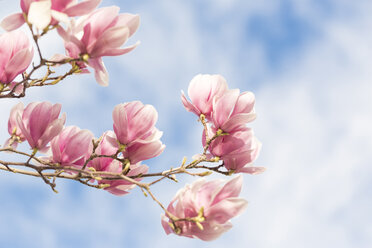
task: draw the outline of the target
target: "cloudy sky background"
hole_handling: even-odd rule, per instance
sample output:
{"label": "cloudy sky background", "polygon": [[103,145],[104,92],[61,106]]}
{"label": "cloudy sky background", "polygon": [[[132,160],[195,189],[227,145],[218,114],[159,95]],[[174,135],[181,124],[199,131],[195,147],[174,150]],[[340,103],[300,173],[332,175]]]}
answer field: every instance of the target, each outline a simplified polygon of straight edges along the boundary
{"label": "cloudy sky background", "polygon": [[[73,182],[58,180],[59,194],[55,194],[40,179],[0,172],[0,247],[228,247],[286,248],[303,247],[370,247],[372,243],[371,183],[372,139],[372,16],[372,2],[367,0],[350,1],[344,0],[267,0],[261,1],[221,0],[105,1],[100,6],[120,5],[122,12],[139,13],[141,17],[141,27],[129,43],[141,42],[140,46],[125,56],[104,59],[110,74],[110,86],[105,88],[99,86],[92,75],[76,76],[54,87],[30,90],[22,102],[41,101],[61,102],[67,115],[67,124],[91,130],[98,136],[112,127],[111,113],[114,106],[120,103],[135,100],[154,105],[159,113],[158,128],[164,132],[162,140],[168,147],[161,156],[148,162],[151,171],[159,171],[179,164],[183,156],[190,157],[201,150],[200,135],[202,129],[195,116],[185,111],[180,100],[180,89],[187,90],[188,82],[198,73],[222,74],[227,80],[230,87],[255,92],[258,119],[251,125],[264,146],[256,164],[267,167],[267,173],[255,176],[245,176],[242,196],[249,201],[249,206],[240,217],[233,219],[234,227],[220,238],[210,243],[165,234],[160,224],[161,209],[137,189],[125,197],[116,197],[106,192],[94,190]],[[179,184],[165,182],[154,187],[154,191],[164,203],[168,203],[176,191],[194,178],[184,176]],[[5,140],[7,136],[6,126],[10,108],[19,101],[13,100],[1,100],[0,139]],[[62,42],[55,34],[42,42],[46,55],[63,52]],[[19,10],[17,1],[4,0],[0,12],[1,17]]]}

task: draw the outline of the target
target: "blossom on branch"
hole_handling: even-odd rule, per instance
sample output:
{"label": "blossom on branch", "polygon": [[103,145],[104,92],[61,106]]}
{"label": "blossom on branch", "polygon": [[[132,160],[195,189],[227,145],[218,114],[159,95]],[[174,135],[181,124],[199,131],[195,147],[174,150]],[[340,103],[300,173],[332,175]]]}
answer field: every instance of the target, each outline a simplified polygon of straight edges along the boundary
{"label": "blossom on branch", "polygon": [[244,210],[247,205],[247,201],[238,197],[241,190],[243,180],[242,176],[237,176],[226,183],[222,180],[207,181],[202,178],[180,189],[167,208],[168,212],[179,220],[175,220],[168,216],[162,215],[162,226],[167,234],[173,233],[190,238],[198,238],[205,241],[210,241],[216,239],[223,233],[230,229],[232,225],[229,220],[238,215]]}
{"label": "blossom on branch", "polygon": [[264,171],[265,167],[253,167],[252,164],[258,156],[261,146],[261,144],[253,134],[252,130],[245,125],[254,120],[256,116],[254,110],[255,98],[253,92],[246,92],[240,93],[240,89],[229,89],[225,80],[221,75],[201,75],[199,74],[190,81],[188,92],[192,102],[188,102],[182,91],[181,99],[186,109],[198,115],[204,126],[202,141],[203,145],[206,149],[203,155],[210,158],[214,157],[224,162],[220,165],[225,167],[229,173],[241,173],[257,174]]}
{"label": "blossom on branch", "polygon": [[79,169],[82,168],[87,159],[89,158],[92,152],[93,147],[92,143],[93,135],[91,131],[87,130],[82,130],[78,127],[74,126],[70,126],[64,128],[59,135],[54,138],[51,142],[52,155],[50,159],[51,162],[60,164],[62,166],[70,166],[75,167]]}
{"label": "blossom on branch", "polygon": [[17,125],[20,129],[22,134],[28,142],[31,147],[36,151],[37,150],[43,152],[47,151],[48,147],[47,146],[50,141],[62,131],[64,123],[66,118],[65,113],[58,119],[60,112],[61,108],[61,104],[55,104],[53,105],[49,102],[33,102],[28,105],[24,110],[22,116],[19,114],[17,115],[16,120]]}
{"label": "blossom on branch", "polygon": [[94,10],[99,4],[102,0],[89,0],[78,2],[74,0],[22,0],[20,2],[22,13],[18,13],[12,14],[3,19],[1,23],[1,27],[8,31],[14,30],[18,28],[24,24],[26,20],[40,30],[42,30],[48,27],[48,25],[55,25],[62,21],[67,23],[70,17],[80,16],[88,14]]}
{"label": "blossom on branch", "polygon": [[188,94],[191,100],[191,102],[187,100],[187,99],[182,90],[181,100],[187,111],[192,112],[199,116],[203,113],[207,119],[210,119],[213,108],[213,103],[214,99],[219,97],[225,93],[228,87],[225,79],[220,75],[199,74],[191,80],[188,89]]}
{"label": "blossom on branch", "polygon": [[109,77],[103,62],[102,59],[103,56],[115,56],[122,55],[131,51],[140,43],[137,43],[131,46],[123,48],[119,48],[127,41],[129,37],[133,35],[139,26],[140,20],[139,16],[127,13],[119,14],[119,7],[115,6],[112,6],[98,9],[86,17],[79,18],[76,22],[73,19],[66,30],[61,27],[57,29],[60,36],[64,39],[67,56],[76,59],[80,58],[84,61],[78,63],[79,67],[82,69],[86,68],[86,64],[95,70],[95,75],[96,81],[103,86],[108,86]]}
{"label": "blossom on branch", "polygon": [[[92,168],[97,172],[101,171],[106,172],[117,173],[121,174],[123,171],[123,169],[128,169],[128,173],[126,173],[126,176],[134,176],[147,173],[148,167],[139,163],[135,163],[130,164],[130,161],[127,161],[129,164],[128,168],[123,168],[123,162],[119,161],[120,160],[114,158],[118,152],[119,148],[118,144],[116,141],[116,134],[112,131],[106,131],[102,136],[100,141],[95,151],[95,152],[98,157],[95,158],[88,163],[88,168]],[[128,191],[136,186],[129,181],[118,179],[113,180],[98,180],[98,184],[105,185],[107,186],[103,189],[115,195],[123,195],[129,193]],[[123,161],[125,157],[118,157]],[[142,180],[139,177],[137,180],[138,181]],[[106,155],[101,157],[100,155]]]}
{"label": "blossom on branch", "polygon": [[21,31],[17,30],[18,31],[7,32],[0,35],[0,83],[4,88],[4,85],[12,83],[16,76],[24,72],[28,68],[32,61],[34,52],[29,40],[27,36]]}
{"label": "blossom on branch", "polygon": [[156,109],[151,105],[145,105],[138,101],[133,101],[115,106],[113,113],[113,119],[114,123],[113,127],[118,141],[124,148],[124,155],[130,159],[133,164],[139,161],[144,160],[158,156],[163,151],[165,147],[160,140],[162,133],[155,126],[158,116]]}
{"label": "blossom on branch", "polygon": [[[232,171],[235,173],[240,173],[257,174],[261,173],[265,171],[265,167],[258,167],[252,166],[253,162],[257,159],[261,148],[261,144],[258,140],[254,135],[252,129],[246,127],[229,135],[225,135],[218,137],[212,141],[209,147],[210,154],[223,160],[223,165],[228,171]],[[207,144],[206,143],[206,137],[203,133],[203,145]],[[211,131],[208,137],[212,137],[216,134]]]}

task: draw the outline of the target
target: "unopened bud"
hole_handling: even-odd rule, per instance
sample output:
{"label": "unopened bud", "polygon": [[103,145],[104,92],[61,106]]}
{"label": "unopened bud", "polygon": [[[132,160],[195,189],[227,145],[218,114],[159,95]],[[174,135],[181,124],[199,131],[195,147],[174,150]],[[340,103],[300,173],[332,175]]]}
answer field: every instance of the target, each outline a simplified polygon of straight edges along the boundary
{"label": "unopened bud", "polygon": [[108,187],[111,185],[109,184],[99,184],[99,188],[103,189]]}
{"label": "unopened bud", "polygon": [[199,173],[198,176],[203,177],[211,175],[213,172],[211,171],[204,171],[206,172]]}
{"label": "unopened bud", "polygon": [[89,55],[87,54],[83,54],[85,55],[81,55],[83,56],[81,57],[84,62],[88,62],[89,58]]}

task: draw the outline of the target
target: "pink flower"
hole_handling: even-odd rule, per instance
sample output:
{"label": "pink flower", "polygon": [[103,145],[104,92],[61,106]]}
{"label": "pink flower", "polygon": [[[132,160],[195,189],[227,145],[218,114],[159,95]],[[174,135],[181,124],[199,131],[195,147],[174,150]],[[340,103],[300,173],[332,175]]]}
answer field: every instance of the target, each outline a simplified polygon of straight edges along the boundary
{"label": "pink flower", "polygon": [[62,132],[51,141],[51,145],[52,153],[51,162],[58,163],[62,166],[72,166],[77,168],[81,168],[90,156],[92,152],[93,147],[92,140],[94,136],[89,130],[80,130],[80,128],[75,126],[70,126],[63,129]]}
{"label": "pink flower", "polygon": [[[114,132],[112,131],[108,131],[103,134],[101,139],[95,151],[96,155],[109,155],[107,156],[115,155],[118,150],[119,147],[117,142],[116,141],[116,136]],[[92,167],[97,171],[106,171],[107,169],[114,159],[109,157],[99,157],[94,159],[88,163],[88,167]]]}
{"label": "pink flower", "polygon": [[42,152],[45,152],[47,148],[47,144],[56,136],[62,131],[66,116],[64,115],[60,118],[58,118],[61,108],[61,104],[52,104],[48,102],[33,102],[28,105],[24,110],[22,116],[18,113],[16,120],[17,125],[20,129],[25,138],[28,142],[32,149],[36,149]]}
{"label": "pink flower", "polygon": [[[219,137],[212,141],[210,147],[209,145],[209,150],[212,155],[220,158],[224,162],[224,166],[227,170],[232,171],[236,173],[244,173],[255,174],[262,173],[266,169],[263,167],[255,167],[251,166],[258,156],[261,148],[261,144],[254,135],[252,130],[249,128],[245,128],[231,134]],[[203,133],[203,145],[205,145],[205,136]],[[215,135],[211,132],[208,137]]]}
{"label": "pink flower", "polygon": [[181,98],[184,105],[188,112],[192,112],[199,116],[203,113],[209,120],[212,111],[214,99],[219,97],[224,94],[228,87],[225,79],[221,75],[217,75],[199,74],[192,79],[189,85],[188,90],[188,94],[192,102],[189,102],[185,96],[183,90]]}
{"label": "pink flower", "polygon": [[25,19],[24,14],[27,18],[28,22],[32,24],[41,30],[45,29],[49,25],[56,25],[59,21],[68,22],[68,17],[80,16],[85,15],[91,12],[97,7],[101,0],[89,0],[83,1],[79,3],[75,0],[21,0],[20,4],[21,4],[22,13],[16,13],[4,18],[0,25],[6,30],[9,31],[16,29],[23,25],[25,23]]}
{"label": "pink flower", "polygon": [[[122,14],[119,14],[119,7],[114,6],[98,9],[86,17],[80,18],[76,23],[72,22],[67,31],[60,27],[58,28],[58,32],[65,41],[65,47],[68,55],[72,58],[81,58],[91,67],[95,70],[95,78],[100,85],[107,86],[108,84],[108,74],[102,60],[102,56],[115,56],[127,53],[134,49],[138,44],[123,48],[120,48],[127,40],[131,36],[133,35],[138,28],[140,20],[139,16],[126,13]],[[79,65],[82,69],[85,68],[85,64],[79,62]]]}
{"label": "pink flower", "polygon": [[25,139],[24,135],[22,133],[20,128],[17,123],[17,119],[16,121],[18,115],[22,116],[24,109],[23,103],[20,102],[11,109],[10,116],[8,122],[8,132],[11,136],[10,138],[5,141],[4,147],[10,146],[15,149],[17,148],[18,144],[19,143],[23,142]]}
{"label": "pink flower", "polygon": [[31,62],[33,58],[33,48],[32,48],[28,38],[22,31],[12,31],[0,35],[0,84],[10,84],[16,77],[18,75],[22,73],[27,69]]}
{"label": "pink flower", "polygon": [[238,197],[241,190],[243,178],[240,176],[234,178],[226,183],[222,180],[205,181],[204,179],[200,179],[178,191],[178,192],[169,205],[167,209],[169,212],[178,218],[197,218],[199,222],[199,227],[195,222],[185,221],[179,221],[175,222],[176,227],[171,227],[173,224],[168,216],[162,216],[162,224],[164,229],[167,234],[174,233],[191,238],[198,238],[205,241],[213,240],[217,238],[223,233],[230,229],[232,225],[229,220],[238,215],[246,208],[247,202],[243,199]]}
{"label": "pink flower", "polygon": [[[98,171],[110,172],[115,173],[122,173],[124,165],[119,161],[113,158],[107,157],[97,157],[88,163],[88,167],[91,167]],[[107,156],[115,155],[117,152],[119,147],[116,141],[116,137],[115,133],[111,131],[106,131],[102,136],[101,140],[98,145],[95,151],[96,155],[109,155]],[[103,189],[115,195],[123,195],[129,193],[128,191],[136,186],[134,184],[125,180],[119,180],[99,180],[97,183],[109,185]],[[147,173],[148,169],[147,165],[142,165],[139,163],[129,165],[129,171],[125,176],[135,176],[141,174]],[[135,179],[138,181],[141,179]]]}
{"label": "pink flower", "polygon": [[[125,180],[117,179],[119,180],[99,180],[98,183],[101,184],[108,184],[109,186],[103,189],[115,195],[121,196],[130,193],[127,191],[135,187],[135,184]],[[147,173],[148,169],[148,166],[139,163],[135,164],[131,164],[130,166],[130,171],[125,175],[129,177],[132,176],[136,176],[138,175]],[[121,173],[123,169],[122,163],[114,159],[104,171],[108,172],[117,173]],[[137,177],[136,181],[140,181],[142,179]]]}
{"label": "pink flower", "polygon": [[255,100],[253,92],[244,92],[240,94],[240,90],[236,89],[234,90],[229,90],[223,94],[220,98],[216,99],[213,104],[212,120],[215,128],[219,128],[228,133],[238,130],[245,127],[245,124],[254,120],[256,116],[254,110],[254,104]]}
{"label": "pink flower", "polygon": [[151,105],[145,105],[137,100],[132,102],[125,103],[115,106],[113,112],[113,128],[119,142],[123,145],[129,145],[135,141],[145,141],[149,137],[153,135],[158,138],[159,139],[159,134],[155,135],[153,134],[158,132],[155,126],[158,116],[156,109]]}

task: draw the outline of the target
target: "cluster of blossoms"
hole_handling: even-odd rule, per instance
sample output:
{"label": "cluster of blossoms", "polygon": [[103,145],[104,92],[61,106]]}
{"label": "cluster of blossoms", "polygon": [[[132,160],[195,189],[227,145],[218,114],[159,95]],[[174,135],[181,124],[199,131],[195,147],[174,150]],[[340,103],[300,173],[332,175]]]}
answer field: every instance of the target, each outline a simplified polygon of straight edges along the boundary
{"label": "cluster of blossoms", "polygon": [[[155,126],[157,119],[157,112],[153,106],[143,104],[138,101],[116,105],[113,113],[114,131],[107,131],[96,141],[91,131],[83,130],[75,126],[64,127],[65,119],[65,113],[60,118],[61,105],[47,102],[34,102],[24,107],[21,102],[12,108],[8,124],[8,131],[11,136],[3,146],[16,148],[19,142],[27,141],[35,155],[37,151],[50,155],[43,158],[45,162],[52,163],[61,168],[71,168],[92,170],[101,172],[122,173],[127,176],[134,176],[146,173],[149,167],[142,165],[142,161],[155,157],[161,154],[165,147],[160,140],[162,133]],[[128,194],[127,190],[133,188],[133,184],[125,180],[98,180],[98,184],[105,185],[104,189],[116,195]],[[74,169],[69,171],[74,174]]]}
{"label": "cluster of blossoms", "polygon": [[[158,173],[148,173],[149,168],[141,162],[160,155],[165,147],[160,140],[162,133],[155,127],[158,117],[157,112],[153,106],[136,101],[119,104],[113,110],[113,130],[106,131],[97,139],[90,130],[83,130],[76,126],[65,126],[66,114],[60,114],[62,105],[45,102],[32,102],[25,107],[21,102],[12,108],[8,122],[8,132],[10,136],[0,150],[26,155],[29,159],[23,166],[36,170],[46,183],[50,184],[49,177],[43,174],[45,168],[54,171],[54,179],[64,173],[64,178],[75,179],[89,186],[96,186],[116,195],[124,195],[137,185],[151,196],[165,211],[161,221],[165,232],[208,241],[215,239],[232,227],[230,219],[240,214],[248,203],[239,196],[244,178],[240,174],[227,182],[220,180],[207,181],[203,178],[181,189],[166,208],[158,201],[150,191],[149,186],[166,178],[177,181],[174,175],[184,173],[203,177],[215,172],[230,176],[237,173],[257,174],[263,172],[265,168],[252,166],[261,149],[261,144],[247,125],[256,118],[254,108],[255,98],[252,92],[240,93],[240,89],[229,89],[225,79],[219,75],[197,75],[191,81],[188,90],[190,102],[182,91],[181,100],[187,110],[196,114],[205,128],[202,135],[203,153],[195,156],[193,161],[187,165],[183,162],[182,166]],[[94,69],[96,81],[101,85],[108,86],[109,76],[101,57],[122,55],[133,50],[139,44],[121,48],[138,29],[140,22],[140,16],[128,13],[120,14],[117,6],[97,8],[102,0],[20,0],[22,12],[13,14],[5,18],[0,24],[7,32],[0,35],[0,97],[22,97],[29,86],[44,86],[46,82],[54,84],[73,74],[80,73],[89,73],[88,66]],[[57,54],[48,60],[42,57],[38,41],[43,36],[55,28],[64,42],[65,54]],[[64,64],[71,65],[72,69],[64,75],[52,77],[53,72],[50,67]],[[30,29],[36,48],[35,50],[28,38],[19,28],[26,23]],[[18,144],[26,141],[32,150],[31,154],[16,151]],[[37,69],[47,67],[46,76],[36,79],[31,76]],[[0,169],[15,172],[9,165],[20,165],[0,161]],[[32,69],[26,73],[33,60],[36,49],[40,60],[38,65],[33,64]],[[145,177],[161,177],[150,183],[138,183]],[[190,169],[206,169],[203,173],[190,173]],[[214,168],[200,163],[221,163]],[[44,157],[36,157],[37,152],[43,153]],[[28,171],[22,171],[23,174],[30,175]]]}
{"label": "cluster of blossoms", "polygon": [[187,110],[194,113],[200,117],[202,121],[206,120],[208,125],[204,131],[202,140],[204,146],[209,143],[207,156],[214,157],[223,160],[223,166],[229,171],[233,173],[244,172],[242,173],[256,174],[264,171],[264,167],[255,167],[251,166],[253,162],[257,157],[261,148],[261,144],[254,135],[252,129],[247,127],[246,124],[254,120],[256,116],[254,109],[255,98],[252,92],[246,92],[240,93],[240,89],[228,89],[226,81],[221,75],[196,75],[189,84],[188,92],[191,102],[189,102],[182,91],[182,102]]}
{"label": "cluster of blossoms", "polygon": [[[187,110],[196,114],[203,123],[205,127],[202,138],[203,147],[209,148],[205,153],[196,157],[204,156],[215,161],[222,160],[228,174],[239,173],[257,174],[264,171],[264,167],[253,167],[252,163],[257,158],[261,145],[259,141],[254,137],[253,131],[245,125],[255,119],[254,104],[255,100],[252,92],[241,92],[237,89],[229,90],[225,79],[219,75],[196,75],[189,84],[188,93],[192,102],[187,100],[183,92],[181,98],[184,105]],[[167,234],[172,233],[188,237],[195,237],[205,240],[213,240],[232,227],[229,219],[241,213],[246,205],[246,200],[237,197],[240,193],[242,182],[242,177],[238,176],[222,186],[223,182],[219,180],[207,182],[203,180],[199,180],[179,191],[168,207],[168,215],[162,218],[163,226]],[[174,216],[181,220],[175,223],[169,214]]]}
{"label": "cluster of blossoms", "polygon": [[[105,7],[96,9],[101,0],[87,0],[78,3],[76,0],[21,0],[20,4],[23,13],[15,13],[3,19],[0,26],[9,32],[0,35],[0,74],[1,92],[7,85],[11,90],[17,84],[13,81],[17,75],[24,73],[31,63],[34,55],[33,49],[26,35],[22,31],[16,30],[26,22],[31,28],[36,28],[36,32],[41,34],[33,36],[38,38],[55,27],[65,44],[66,55],[56,54],[49,60],[51,65],[56,65],[65,63],[69,63],[78,69],[73,72],[80,73],[89,73],[88,66],[94,69],[96,81],[101,85],[107,86],[109,79],[108,73],[102,60],[102,56],[118,56],[132,51],[139,43],[123,48],[120,47],[135,33],[139,26],[140,20],[139,16],[127,13],[119,14],[119,9],[117,6]],[[16,90],[21,91],[23,87],[19,86]],[[73,17],[80,17],[76,19]]]}

